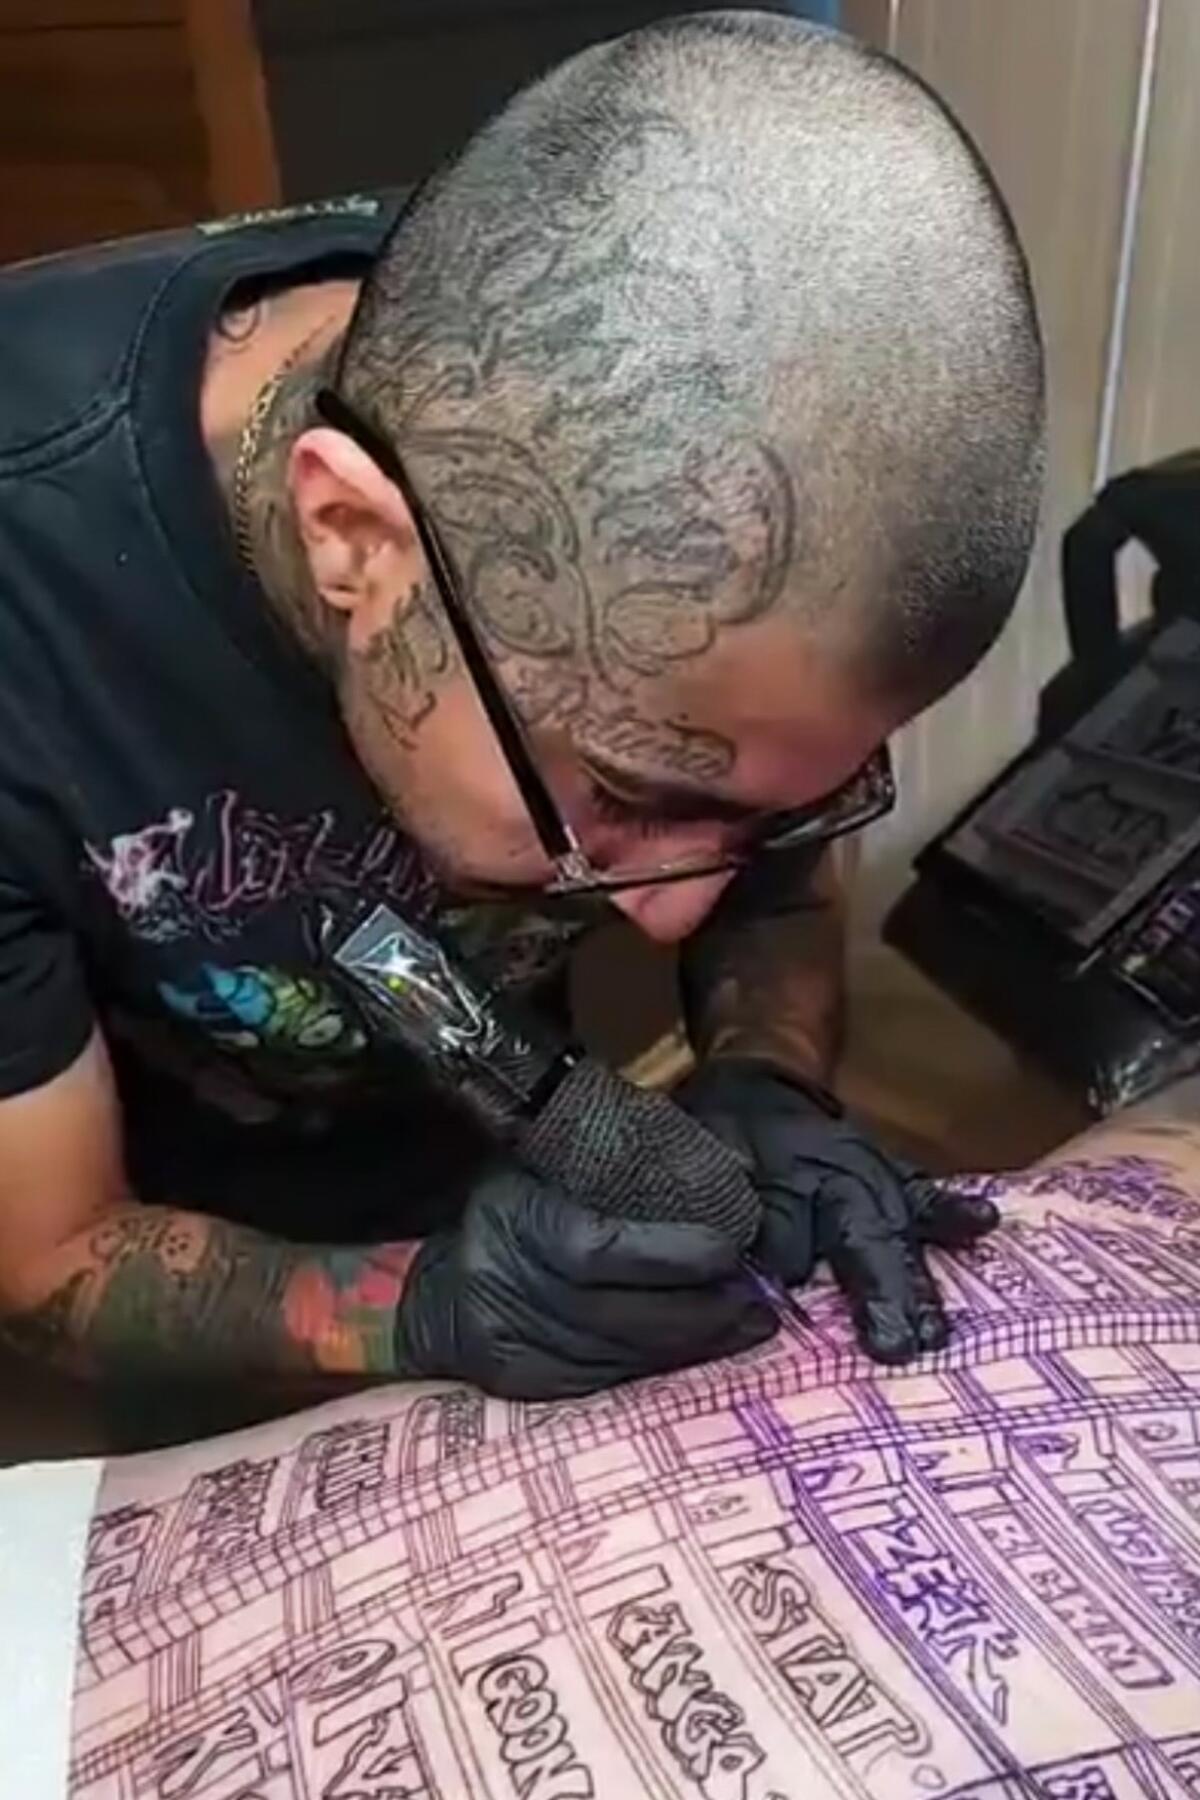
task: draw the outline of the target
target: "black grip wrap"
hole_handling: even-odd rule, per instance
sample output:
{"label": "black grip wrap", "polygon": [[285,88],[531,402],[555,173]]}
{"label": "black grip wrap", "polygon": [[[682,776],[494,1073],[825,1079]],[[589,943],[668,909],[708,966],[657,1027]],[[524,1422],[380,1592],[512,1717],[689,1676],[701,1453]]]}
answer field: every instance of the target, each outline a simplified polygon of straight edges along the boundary
{"label": "black grip wrap", "polygon": [[704,1225],[721,1233],[743,1251],[754,1241],[759,1228],[760,1204],[745,1164],[730,1147],[663,1095],[638,1088],[587,1057],[569,1070],[540,1114],[521,1131],[515,1148],[528,1167],[602,1213],[627,1219]]}

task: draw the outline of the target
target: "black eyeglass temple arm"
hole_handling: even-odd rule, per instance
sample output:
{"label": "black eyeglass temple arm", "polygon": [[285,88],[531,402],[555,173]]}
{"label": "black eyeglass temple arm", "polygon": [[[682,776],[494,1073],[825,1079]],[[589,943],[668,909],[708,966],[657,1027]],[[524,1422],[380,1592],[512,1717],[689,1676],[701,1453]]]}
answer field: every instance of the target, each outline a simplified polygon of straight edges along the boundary
{"label": "black eyeglass temple arm", "polygon": [[412,487],[402,463],[390,444],[332,388],[321,388],[315,398],[316,410],[325,422],[352,439],[396,486],[408,507],[446,615],[480,701],[526,807],[544,853],[553,860],[570,854],[577,848],[553,798],[529,752],[522,725],[495,676],[488,655],[459,596],[458,584],[445,550]]}

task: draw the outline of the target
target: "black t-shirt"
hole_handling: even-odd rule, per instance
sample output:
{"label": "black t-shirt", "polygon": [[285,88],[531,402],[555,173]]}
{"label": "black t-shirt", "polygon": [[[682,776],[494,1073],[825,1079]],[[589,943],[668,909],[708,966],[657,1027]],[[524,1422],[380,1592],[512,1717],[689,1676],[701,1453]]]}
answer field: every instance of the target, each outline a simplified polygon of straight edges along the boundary
{"label": "black t-shirt", "polygon": [[75,253],[0,274],[0,1096],[35,1088],[68,1067],[100,1022],[112,1046],[124,1103],[131,1170],[143,1195],[202,1205],[300,1238],[423,1229],[450,1189],[440,1145],[466,1146],[415,1077],[398,1085],[320,976],[311,930],[317,898],[385,898],[410,917],[452,928],[495,977],[520,982],[544,975],[581,921],[452,909],[352,758],[329,687],[274,622],[259,589],[239,565],[199,429],[199,392],[208,334],[229,292],[249,281],[303,281],[366,267],[392,217],[393,201],[358,197]]}

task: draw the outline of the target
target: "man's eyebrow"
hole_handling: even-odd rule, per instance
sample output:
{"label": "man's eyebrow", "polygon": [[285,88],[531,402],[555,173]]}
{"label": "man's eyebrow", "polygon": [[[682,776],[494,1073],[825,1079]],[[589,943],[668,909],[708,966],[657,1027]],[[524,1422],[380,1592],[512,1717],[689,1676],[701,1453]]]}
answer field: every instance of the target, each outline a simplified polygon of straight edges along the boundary
{"label": "man's eyebrow", "polygon": [[615,797],[658,817],[685,822],[718,822],[741,823],[761,815],[761,809],[746,802],[718,795],[668,776],[635,771],[609,762],[605,757],[589,750],[582,759],[588,769]]}

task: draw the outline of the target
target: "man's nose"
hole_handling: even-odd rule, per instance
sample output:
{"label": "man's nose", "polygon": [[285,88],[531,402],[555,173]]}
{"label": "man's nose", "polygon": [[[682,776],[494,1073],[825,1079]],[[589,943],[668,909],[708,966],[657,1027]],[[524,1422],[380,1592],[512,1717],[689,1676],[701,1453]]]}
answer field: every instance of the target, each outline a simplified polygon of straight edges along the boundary
{"label": "man's nose", "polygon": [[721,894],[733,878],[732,870],[692,880],[620,891],[612,895],[612,903],[652,940],[665,944],[676,943],[691,934],[714,907]]}

